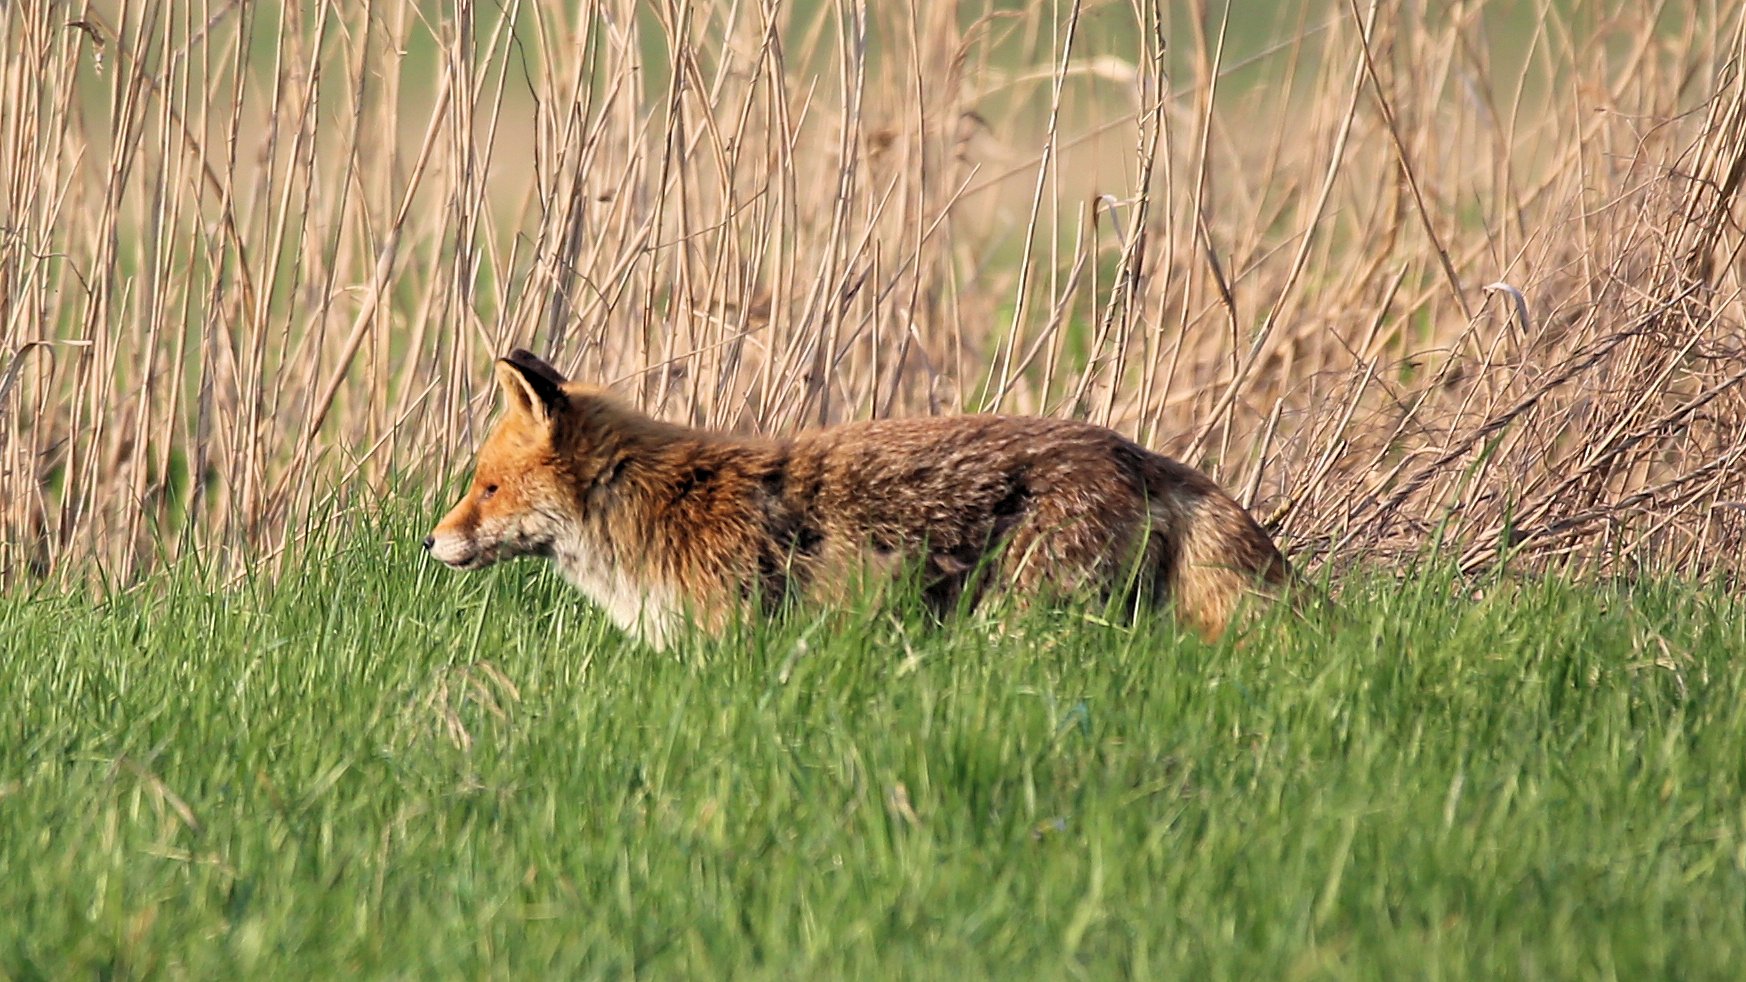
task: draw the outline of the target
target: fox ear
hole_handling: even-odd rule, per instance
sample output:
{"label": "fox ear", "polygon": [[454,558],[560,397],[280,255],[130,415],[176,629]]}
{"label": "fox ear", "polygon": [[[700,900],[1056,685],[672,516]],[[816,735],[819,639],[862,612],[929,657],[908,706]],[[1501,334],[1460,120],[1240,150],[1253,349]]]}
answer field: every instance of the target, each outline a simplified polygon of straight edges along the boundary
{"label": "fox ear", "polygon": [[550,365],[524,349],[516,349],[496,363],[497,379],[513,410],[529,414],[539,423],[549,423],[567,404],[567,398],[561,390],[566,378]]}

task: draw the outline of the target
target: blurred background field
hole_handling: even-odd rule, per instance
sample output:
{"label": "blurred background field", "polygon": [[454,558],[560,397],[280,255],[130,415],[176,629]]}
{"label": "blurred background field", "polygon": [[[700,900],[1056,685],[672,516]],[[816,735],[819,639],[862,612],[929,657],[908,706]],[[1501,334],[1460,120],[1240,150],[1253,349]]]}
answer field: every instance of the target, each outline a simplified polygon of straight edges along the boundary
{"label": "blurred background field", "polygon": [[1737,576],[1746,547],[1746,405],[1739,190],[1746,154],[1742,11],[1722,3],[1316,3],[1306,4],[703,2],[13,3],[0,16],[0,582],[126,581],[181,555],[225,576],[281,557],[313,528],[402,493],[433,501],[451,487],[491,410],[490,357],[523,344],[674,419],[768,432],[863,416],[993,409],[1090,417],[1204,467],[1249,502],[1305,566],[1393,563],[1440,543],[1469,574],[1507,557],[1525,566],[1572,562],[1582,571]]}

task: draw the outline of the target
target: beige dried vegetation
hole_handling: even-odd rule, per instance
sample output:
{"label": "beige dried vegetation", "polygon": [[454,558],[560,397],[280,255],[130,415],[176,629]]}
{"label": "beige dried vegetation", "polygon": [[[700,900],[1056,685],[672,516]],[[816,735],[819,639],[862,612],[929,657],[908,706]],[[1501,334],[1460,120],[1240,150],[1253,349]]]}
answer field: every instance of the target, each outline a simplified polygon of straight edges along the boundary
{"label": "beige dried vegetation", "polygon": [[227,575],[283,556],[310,531],[407,489],[441,498],[491,412],[490,357],[523,344],[672,418],[769,432],[845,418],[997,408],[1093,418],[1203,466],[1245,499],[1305,564],[1398,563],[1439,543],[1465,568],[1570,561],[1586,571],[1737,575],[1746,564],[1746,307],[1741,298],[1746,137],[1745,30],[1739,5],[1612,0],[1605,4],[1333,2],[1263,23],[1228,23],[1218,7],[1059,0],[1010,10],[973,2],[373,2],[38,2],[0,5],[0,582],[130,578],[182,555]]}

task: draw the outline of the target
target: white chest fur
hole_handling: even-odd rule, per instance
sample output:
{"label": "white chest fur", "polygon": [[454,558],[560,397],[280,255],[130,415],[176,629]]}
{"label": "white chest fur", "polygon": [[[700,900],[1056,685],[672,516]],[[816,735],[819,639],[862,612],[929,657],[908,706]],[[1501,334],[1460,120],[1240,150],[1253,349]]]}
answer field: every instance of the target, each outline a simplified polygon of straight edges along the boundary
{"label": "white chest fur", "polygon": [[658,649],[664,647],[673,629],[678,611],[671,591],[662,585],[641,581],[609,557],[610,553],[587,541],[580,540],[559,545],[554,552],[554,560],[563,576],[605,612],[612,621],[623,630]]}

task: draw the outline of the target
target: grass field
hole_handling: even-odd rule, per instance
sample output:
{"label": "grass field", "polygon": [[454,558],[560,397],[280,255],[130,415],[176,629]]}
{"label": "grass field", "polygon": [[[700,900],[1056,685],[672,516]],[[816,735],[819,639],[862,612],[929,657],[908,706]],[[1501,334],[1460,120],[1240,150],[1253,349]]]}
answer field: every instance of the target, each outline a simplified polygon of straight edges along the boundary
{"label": "grass field", "polygon": [[1746,606],[1676,585],[1612,589],[1496,577],[1478,595],[1435,573],[1346,584],[1342,624],[1265,622],[1242,644],[1205,645],[1156,622],[1128,630],[1061,613],[994,630],[986,618],[928,631],[890,612],[787,622],[659,655],[630,645],[544,569],[529,563],[466,577],[417,554],[418,522],[398,519],[317,541],[275,587],[212,592],[184,568],[102,601],[12,594],[0,600],[0,678],[0,977],[646,975],[696,977],[1722,978],[1746,962]]}

